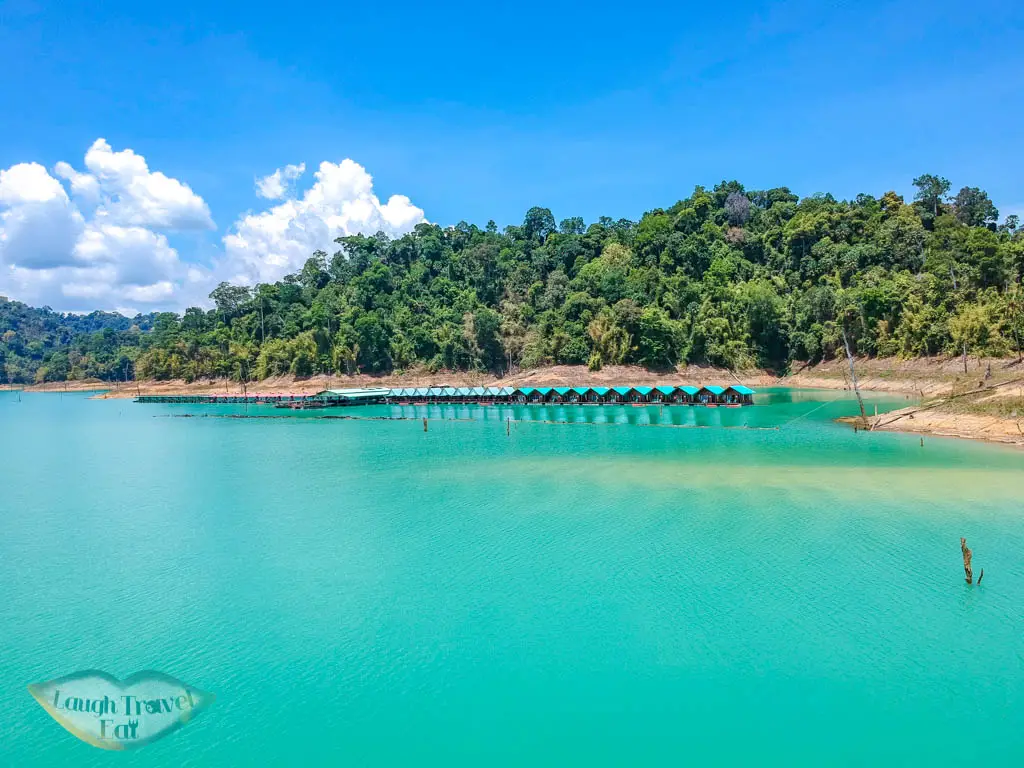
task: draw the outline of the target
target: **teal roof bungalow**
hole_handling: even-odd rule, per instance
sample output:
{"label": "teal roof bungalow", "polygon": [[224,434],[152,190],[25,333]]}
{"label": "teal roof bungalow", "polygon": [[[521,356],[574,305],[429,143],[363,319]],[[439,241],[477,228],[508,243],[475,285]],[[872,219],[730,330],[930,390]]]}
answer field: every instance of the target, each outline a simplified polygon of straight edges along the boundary
{"label": "teal roof bungalow", "polygon": [[657,386],[652,388],[649,397],[649,402],[654,403],[658,403],[671,402],[672,394],[678,389],[673,386]]}
{"label": "teal roof bungalow", "polygon": [[753,404],[753,400],[754,390],[743,385],[733,385],[726,388],[721,396],[721,400],[724,404],[731,405],[748,405]]}
{"label": "teal roof bungalow", "polygon": [[694,401],[703,405],[719,405],[720,399],[724,392],[724,388],[716,385],[705,385],[698,390],[694,397]]}
{"label": "teal roof bungalow", "polygon": [[553,387],[547,394],[545,401],[551,403],[563,403],[568,401],[569,396],[571,389],[570,387]]}
{"label": "teal roof bungalow", "polygon": [[490,386],[484,387],[473,388],[473,392],[480,392],[477,397],[480,402],[487,404],[492,404],[498,402],[508,402],[512,392],[511,388]]}
{"label": "teal roof bungalow", "polygon": [[589,387],[570,387],[569,392],[567,396],[568,402],[577,404],[585,401],[586,396],[589,391]]}
{"label": "teal roof bungalow", "polygon": [[514,390],[512,395],[514,402],[523,403],[529,402],[536,390],[531,387],[516,387]]}
{"label": "teal roof bungalow", "polygon": [[634,388],[626,386],[624,387],[614,387],[607,391],[603,399],[603,402],[608,403],[618,403],[627,401],[628,397]]}
{"label": "teal roof bungalow", "polygon": [[543,403],[552,389],[551,387],[518,387],[513,390],[513,401],[523,403]]}
{"label": "teal roof bungalow", "polygon": [[654,388],[646,386],[639,386],[631,388],[632,390],[628,396],[629,402],[636,404],[644,404],[649,403],[652,392]]}

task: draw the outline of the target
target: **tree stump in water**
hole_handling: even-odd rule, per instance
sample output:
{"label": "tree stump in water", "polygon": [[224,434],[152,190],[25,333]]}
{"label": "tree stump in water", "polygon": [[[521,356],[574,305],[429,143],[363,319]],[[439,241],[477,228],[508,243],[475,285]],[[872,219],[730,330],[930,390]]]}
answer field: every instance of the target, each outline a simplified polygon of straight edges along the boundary
{"label": "tree stump in water", "polygon": [[966,579],[967,584],[973,584],[973,576],[971,563],[972,559],[972,551],[967,547],[965,538],[961,536],[961,546]]}

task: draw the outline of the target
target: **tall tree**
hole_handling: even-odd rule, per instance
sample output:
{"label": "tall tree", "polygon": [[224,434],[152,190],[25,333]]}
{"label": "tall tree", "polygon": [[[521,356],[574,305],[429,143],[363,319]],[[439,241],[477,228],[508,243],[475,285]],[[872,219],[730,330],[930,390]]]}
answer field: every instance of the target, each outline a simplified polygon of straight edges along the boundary
{"label": "tall tree", "polygon": [[556,231],[555,220],[549,208],[534,207],[527,211],[522,228],[524,235],[527,239],[534,239],[543,242],[552,233]]}
{"label": "tall tree", "polygon": [[984,226],[990,223],[994,223],[998,218],[998,211],[986,192],[976,187],[968,187],[964,186],[956,195],[953,202],[955,217],[964,225],[970,227]]}
{"label": "tall tree", "polygon": [[914,197],[915,201],[919,202],[925,209],[931,213],[932,218],[936,218],[939,214],[939,209],[951,186],[949,180],[933,174],[923,174],[913,180],[913,184],[918,190]]}

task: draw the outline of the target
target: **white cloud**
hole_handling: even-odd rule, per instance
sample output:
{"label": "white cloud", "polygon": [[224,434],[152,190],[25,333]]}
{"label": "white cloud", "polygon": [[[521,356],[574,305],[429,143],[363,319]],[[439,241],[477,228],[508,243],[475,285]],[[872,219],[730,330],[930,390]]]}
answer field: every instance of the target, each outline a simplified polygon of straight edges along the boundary
{"label": "white cloud", "polygon": [[373,192],[373,178],[353,160],[320,163],[313,186],[299,196],[291,190],[306,166],[291,164],[256,182],[261,195],[281,201],[265,211],[242,215],[223,239],[224,249],[210,268],[181,261],[166,232],[213,227],[207,203],[185,183],[148,168],[145,158],[128,149],[116,152],[101,138],[86,152],[84,172],[63,161],[55,165],[52,174],[38,163],[20,163],[0,172],[0,293],[35,305],[48,305],[64,311],[111,310],[133,312],[167,308],[177,310],[198,303],[207,305],[209,292],[221,280],[246,284],[274,280],[299,269],[315,250],[336,251],[336,237],[382,231],[397,238],[425,220],[424,212],[403,195],[394,195],[383,204]]}
{"label": "white cloud", "polygon": [[97,178],[87,173],[81,173],[77,171],[68,163],[61,161],[54,166],[54,171],[57,176],[70,182],[73,195],[82,199],[87,202],[92,203],[98,202],[100,195],[100,187]]}
{"label": "white cloud", "polygon": [[205,274],[200,268],[183,264],[165,235],[154,230],[213,226],[206,203],[186,185],[159,172],[150,172],[143,158],[130,150],[114,153],[102,138],[92,145],[84,160],[90,173],[81,173],[63,161],[54,166],[54,175],[70,183],[71,197],[61,182],[36,163],[22,163],[0,171],[0,292],[33,304],[69,310],[83,310],[174,305],[177,284],[194,281],[195,273]]}
{"label": "white cloud", "polygon": [[121,227],[104,223],[92,223],[85,231],[75,246],[75,254],[81,264],[93,267],[112,267],[114,271],[114,284],[121,286],[145,286],[171,278],[183,276],[185,267],[180,263],[177,253],[169,244],[165,236],[140,227]]}
{"label": "white cloud", "polygon": [[[117,224],[176,230],[213,229],[214,225],[207,204],[189,186],[160,172],[151,172],[144,158],[129,148],[115,153],[105,139],[96,140],[85,155],[85,164],[102,196],[102,202],[96,213],[97,218],[104,217]],[[71,176],[73,191],[76,178],[81,189],[94,188],[93,182]],[[64,164],[56,172],[75,174],[74,170]]]}
{"label": "white cloud", "polygon": [[291,184],[305,172],[305,164],[301,163],[297,165],[288,164],[282,169],[278,169],[274,173],[256,180],[256,191],[258,196],[268,199],[282,199],[288,194]]}
{"label": "white cloud", "polygon": [[44,167],[36,163],[22,163],[0,171],[0,204],[5,210],[0,211],[0,262],[15,263],[31,269],[45,269],[73,264],[73,248],[83,227],[84,219],[71,202],[61,184],[47,173]]}
{"label": "white cloud", "polygon": [[35,305],[48,305],[61,310],[78,311],[131,307],[133,312],[168,307],[180,308],[176,300],[181,286],[189,282],[198,273],[208,279],[208,273],[182,261],[165,236],[140,227],[122,227],[92,220],[85,225],[73,247],[70,258],[59,264],[40,265],[33,263],[7,261],[7,280],[0,263],[0,292]]}
{"label": "white cloud", "polygon": [[43,166],[37,163],[19,163],[6,170],[0,170],[0,204],[13,207],[23,204],[51,202],[56,199],[67,201],[67,195],[63,187],[56,179],[52,178]]}
{"label": "white cloud", "polygon": [[246,215],[237,221],[232,231],[224,239],[226,254],[218,269],[228,281],[248,283],[276,280],[288,272],[298,270],[315,250],[333,250],[335,238],[359,233],[370,234],[382,231],[392,236],[401,236],[425,220],[423,210],[417,207],[405,195],[394,195],[383,205],[374,193],[372,178],[361,165],[347,158],[338,164],[323,161],[315,174],[316,182],[300,199],[290,198],[263,213]]}

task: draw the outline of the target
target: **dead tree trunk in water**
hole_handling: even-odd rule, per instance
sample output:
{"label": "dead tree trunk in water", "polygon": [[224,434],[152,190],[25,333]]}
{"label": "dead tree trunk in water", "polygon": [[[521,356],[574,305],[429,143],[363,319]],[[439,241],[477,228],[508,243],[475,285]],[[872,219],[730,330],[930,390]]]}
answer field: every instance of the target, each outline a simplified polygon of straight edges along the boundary
{"label": "dead tree trunk in water", "polygon": [[854,359],[848,341],[845,328],[842,328],[842,334],[845,350],[847,357],[853,386],[857,399],[862,419],[862,424],[866,427],[868,422],[864,405],[859,389],[854,366]]}
{"label": "dead tree trunk in water", "polygon": [[973,583],[973,577],[971,561],[972,561],[972,551],[967,547],[965,537],[960,537],[966,581],[969,585]]}

